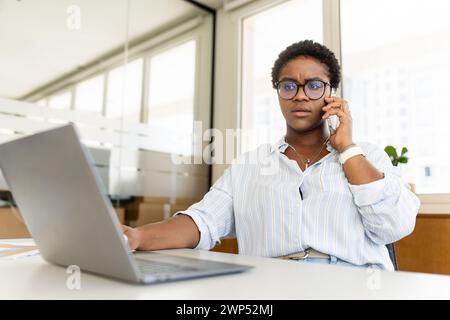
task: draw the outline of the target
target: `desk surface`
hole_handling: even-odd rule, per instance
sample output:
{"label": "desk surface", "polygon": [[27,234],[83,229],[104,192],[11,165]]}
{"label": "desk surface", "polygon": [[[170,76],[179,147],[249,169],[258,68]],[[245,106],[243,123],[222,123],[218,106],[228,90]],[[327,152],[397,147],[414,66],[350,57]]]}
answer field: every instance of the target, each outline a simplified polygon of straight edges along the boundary
{"label": "desk surface", "polygon": [[[295,299],[450,299],[450,276],[400,272],[390,272],[341,266],[333,266],[257,257],[253,257],[197,250],[183,249],[162,251],[168,254],[252,265],[256,267],[243,273],[153,285],[138,285],[125,283],[86,273],[81,274],[81,290],[69,290],[65,284],[69,276],[64,268],[48,264],[39,255],[13,260],[0,260],[0,299],[172,299]],[[20,240],[24,244],[34,244],[29,240]],[[17,243],[17,239],[11,242]]]}

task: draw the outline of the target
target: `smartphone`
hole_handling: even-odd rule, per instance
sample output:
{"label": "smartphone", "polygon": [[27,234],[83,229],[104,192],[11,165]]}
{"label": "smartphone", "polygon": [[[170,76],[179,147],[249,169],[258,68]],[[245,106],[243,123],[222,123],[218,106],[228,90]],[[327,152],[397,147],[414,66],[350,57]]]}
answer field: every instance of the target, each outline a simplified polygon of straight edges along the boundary
{"label": "smartphone", "polygon": [[[329,129],[330,135],[334,135],[339,125],[339,120],[337,116],[335,115],[333,115],[326,119],[327,120],[327,124]],[[332,92],[330,92],[330,97],[336,94],[335,90],[332,90]]]}
{"label": "smartphone", "polygon": [[330,133],[330,135],[334,135],[338,126],[339,126],[339,120],[337,116],[335,115],[333,115],[326,119],[327,121],[328,126]]}

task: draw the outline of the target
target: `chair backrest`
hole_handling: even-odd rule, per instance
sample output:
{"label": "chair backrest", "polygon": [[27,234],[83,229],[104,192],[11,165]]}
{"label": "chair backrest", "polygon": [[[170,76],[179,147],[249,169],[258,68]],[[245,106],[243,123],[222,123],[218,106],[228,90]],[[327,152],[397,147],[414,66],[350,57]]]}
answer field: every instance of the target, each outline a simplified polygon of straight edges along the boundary
{"label": "chair backrest", "polygon": [[395,269],[397,272],[398,268],[396,259],[395,248],[394,243],[391,243],[386,245],[387,249],[388,249],[389,255],[394,267],[394,271]]}

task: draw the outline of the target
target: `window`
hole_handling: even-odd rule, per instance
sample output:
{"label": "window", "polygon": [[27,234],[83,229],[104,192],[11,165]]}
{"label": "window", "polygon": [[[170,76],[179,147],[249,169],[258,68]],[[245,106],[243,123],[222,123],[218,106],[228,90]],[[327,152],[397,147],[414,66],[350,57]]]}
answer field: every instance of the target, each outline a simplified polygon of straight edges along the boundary
{"label": "window", "polygon": [[195,81],[196,59],[196,42],[193,40],[157,54],[150,58],[149,99],[148,123],[154,126],[171,130],[176,137],[182,137],[182,139],[174,139],[179,142],[175,149],[170,146],[168,151],[176,150],[179,154],[191,154],[192,150],[192,140],[185,137],[191,137],[193,132],[194,110]]}
{"label": "window", "polygon": [[143,72],[143,59],[137,59],[124,66],[117,67],[109,72],[108,77],[108,87],[106,111],[106,116],[110,118],[122,118],[122,111],[123,113],[123,119],[135,122],[139,122],[141,113],[142,76]]}
{"label": "window", "polygon": [[64,93],[63,93],[51,96],[48,100],[48,106],[52,108],[59,109],[70,109],[71,105],[71,94],[70,92],[66,92]]}
{"label": "window", "polygon": [[44,98],[45,99],[41,99],[36,102],[37,105],[45,107],[46,105],[47,107],[47,102],[48,100]]}
{"label": "window", "polygon": [[389,144],[397,147],[408,146],[410,161],[404,168],[407,179],[417,185],[417,193],[450,193],[450,168],[448,144],[450,106],[447,98],[448,76],[450,72],[450,21],[447,17],[450,7],[449,1],[432,0],[428,1],[348,0],[341,0],[341,30],[343,73],[343,95],[350,103],[352,109],[354,136],[356,140],[373,142],[382,147]]}
{"label": "window", "polygon": [[292,0],[244,19],[243,24],[243,56],[241,126],[244,131],[243,139],[241,143],[241,153],[250,150],[263,143],[274,143],[285,134],[285,122],[280,110],[277,95],[271,84],[271,69],[279,53],[289,45],[308,38],[322,43],[322,2],[313,0]]}
{"label": "window", "polygon": [[86,111],[101,114],[103,109],[103,101],[104,79],[104,75],[100,75],[84,81],[80,83],[76,86],[76,90],[75,109],[78,111]]}

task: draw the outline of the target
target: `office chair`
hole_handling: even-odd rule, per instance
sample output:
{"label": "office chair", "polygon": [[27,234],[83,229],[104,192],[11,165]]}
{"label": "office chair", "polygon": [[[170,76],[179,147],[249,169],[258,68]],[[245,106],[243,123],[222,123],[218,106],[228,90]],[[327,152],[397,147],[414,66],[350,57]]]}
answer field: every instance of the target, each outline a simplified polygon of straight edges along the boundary
{"label": "office chair", "polygon": [[394,267],[394,270],[397,271],[398,269],[396,258],[394,243],[389,243],[391,244],[386,244],[387,250],[388,248],[389,255]]}

